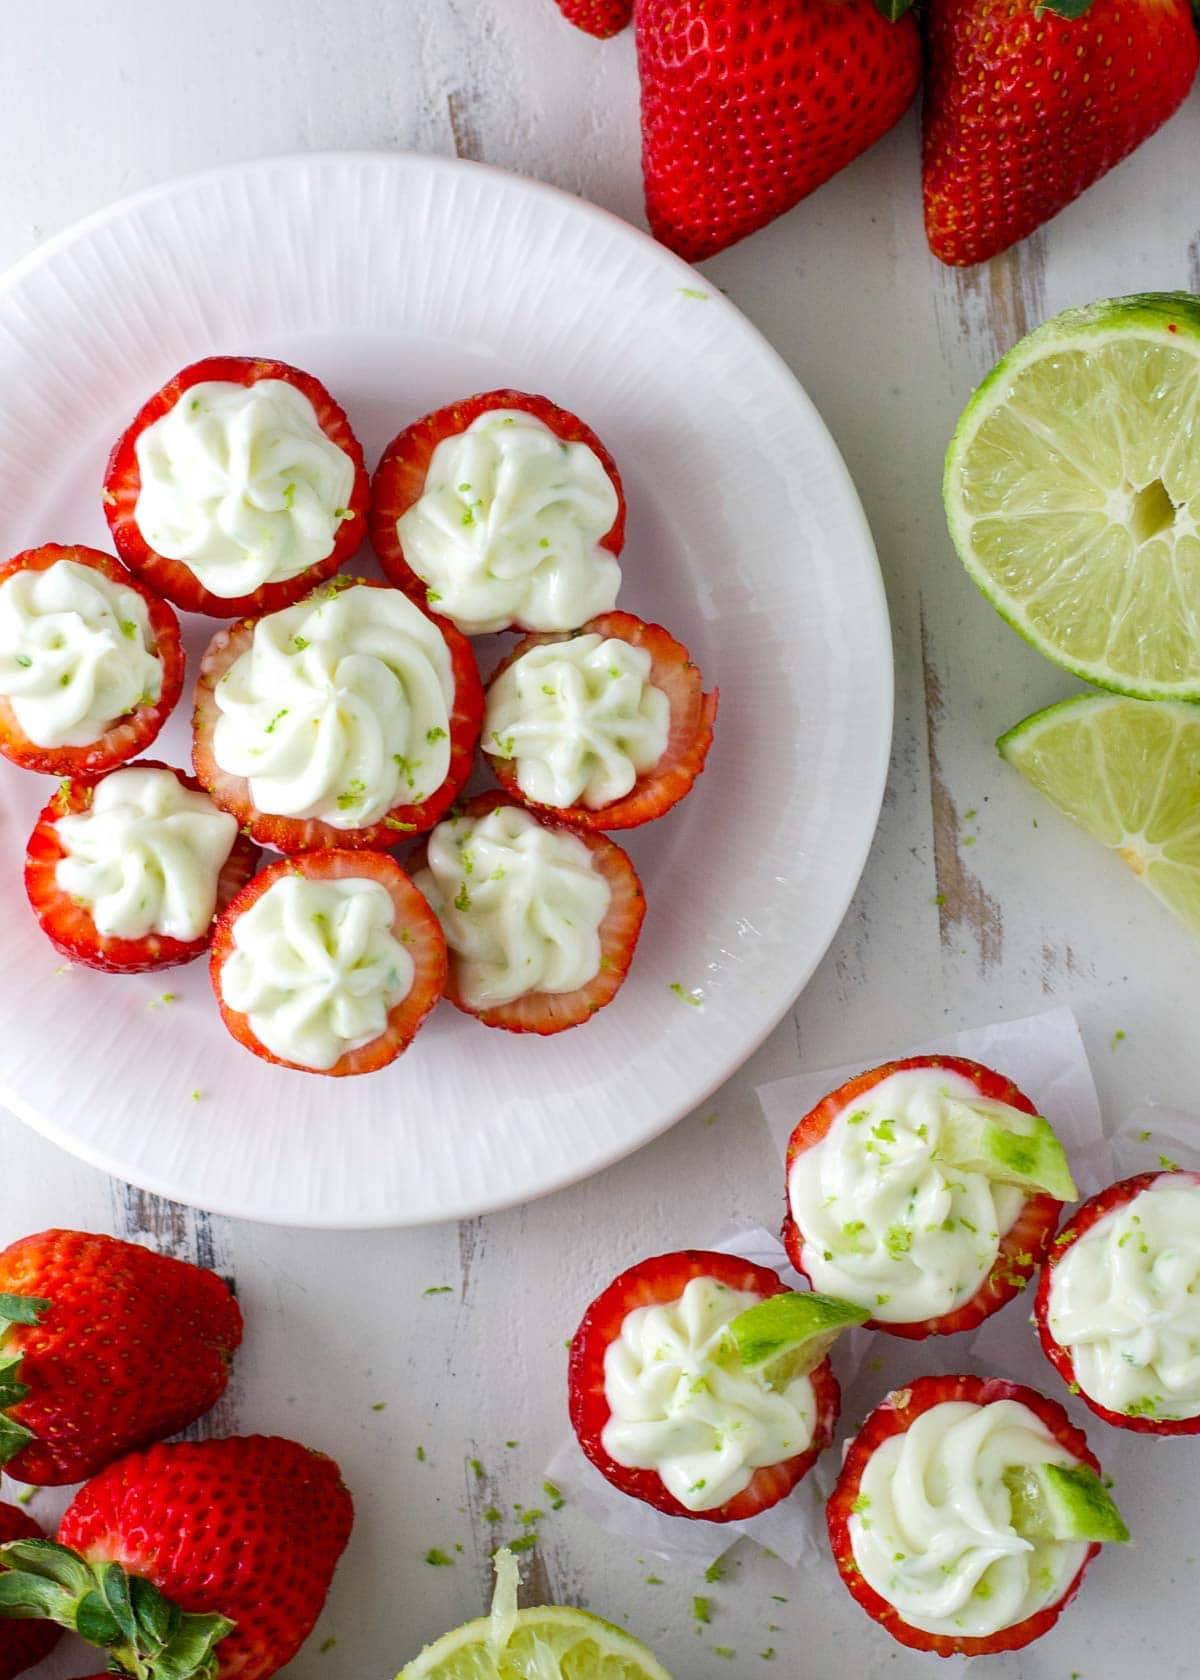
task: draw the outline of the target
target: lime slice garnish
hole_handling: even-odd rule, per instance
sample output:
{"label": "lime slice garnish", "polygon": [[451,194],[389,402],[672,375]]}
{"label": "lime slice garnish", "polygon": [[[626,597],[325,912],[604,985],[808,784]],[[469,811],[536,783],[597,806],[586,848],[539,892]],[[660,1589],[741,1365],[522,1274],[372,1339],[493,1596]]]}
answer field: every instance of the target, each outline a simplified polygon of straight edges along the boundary
{"label": "lime slice garnish", "polygon": [[1056,807],[1120,856],[1136,877],[1200,937],[1200,707],[1178,703],[1153,704],[1108,696],[1084,695],[1030,716],[998,741],[999,753]]}
{"label": "lime slice garnish", "polygon": [[502,1549],[496,1556],[497,1583],[491,1615],[466,1624],[444,1635],[403,1668],[396,1680],[672,1680],[646,1646],[626,1632],[585,1611],[562,1606],[517,1610],[518,1571],[512,1553]]}
{"label": "lime slice garnish", "polygon": [[761,1369],[770,1386],[781,1386],[816,1369],[843,1330],[866,1321],[870,1315],[866,1309],[841,1299],[811,1292],[788,1292],[769,1297],[735,1317],[728,1326],[743,1368]]}
{"label": "lime slice garnish", "polygon": [[1195,610],[1200,573],[1200,297],[1163,292],[1106,301],[1057,315],[1020,342],[995,368],[968,403],[948,451],[943,492],[950,533],[971,576],[1001,615],[1047,657],[1097,685],[1146,698],[1200,698],[1200,617]]}
{"label": "lime slice garnish", "polygon": [[980,1173],[991,1180],[1049,1194],[1061,1201],[1073,1201],[1077,1194],[1064,1149],[1046,1119],[1030,1115],[1004,1104],[983,1099],[967,1102],[949,1098],[945,1099],[936,1156],[959,1170]]}
{"label": "lime slice garnish", "polygon": [[1030,1540],[1126,1542],[1131,1536],[1117,1508],[1098,1476],[1087,1465],[1047,1465],[1010,1467],[1002,1477],[1011,1495],[1011,1524],[1019,1535]]}

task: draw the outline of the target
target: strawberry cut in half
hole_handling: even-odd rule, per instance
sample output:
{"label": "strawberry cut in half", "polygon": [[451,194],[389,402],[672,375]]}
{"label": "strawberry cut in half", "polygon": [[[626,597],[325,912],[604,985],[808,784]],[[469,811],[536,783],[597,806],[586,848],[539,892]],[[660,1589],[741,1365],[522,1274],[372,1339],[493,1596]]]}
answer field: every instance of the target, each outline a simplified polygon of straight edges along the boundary
{"label": "strawberry cut in half", "polygon": [[[65,779],[41,812],[26,849],[25,886],[30,905],[49,941],[70,961],[110,973],[141,973],[191,962],[210,947],[213,923],[201,937],[187,941],[153,931],[134,939],[99,933],[90,907],[63,890],[57,879],[58,866],[67,854],[57,826],[63,817],[83,814],[91,808],[97,787],[107,778],[92,780]],[[254,875],[260,855],[258,847],[239,831],[215,881],[215,918]],[[125,768],[169,771],[183,788],[203,794],[199,781],[184,772],[155,760],[141,760]]]}
{"label": "strawberry cut in half", "polygon": [[[866,1327],[911,1340],[972,1330],[1024,1290],[1050,1250],[1063,1203],[1050,1194],[1039,1192],[1028,1195],[1013,1225],[1000,1238],[995,1262],[975,1293],[951,1312],[914,1322],[893,1322],[871,1318]],[[981,1064],[966,1059],[947,1056],[918,1056],[886,1063],[850,1080],[815,1106],[795,1127],[788,1145],[785,1182],[786,1211],[781,1235],[792,1264],[805,1278],[810,1275],[804,1264],[805,1235],[795,1220],[786,1186],[790,1183],[793,1164],[800,1155],[822,1142],[836,1119],[872,1089],[893,1074],[912,1069],[943,1069],[969,1080],[983,1099],[999,1102],[1036,1117],[1037,1107],[1010,1080]]]}
{"label": "strawberry cut in half", "polygon": [[[0,1623],[0,1680],[11,1680],[42,1661],[56,1645],[62,1631],[53,1624],[34,1620],[13,1620]],[[14,1505],[0,1502],[0,1545],[19,1540],[44,1539],[43,1531],[27,1512]]]}
{"label": "strawberry cut in half", "polygon": [[0,1615],[38,1616],[71,1628],[109,1655],[108,1672],[148,1680],[265,1680],[289,1662],[312,1631],[353,1525],[353,1505],[334,1460],[284,1438],[253,1436],[164,1443],[108,1466],[79,1490],[62,1517],[56,1545],[15,1542],[0,1548]]}
{"label": "strawberry cut in half", "polygon": [[[312,375],[278,360],[237,356],[212,356],[187,366],[150,397],[112,449],[106,470],[101,500],[119,555],[150,587],[182,609],[215,617],[256,617],[298,601],[317,584],[336,573],[359,549],[365,537],[370,487],[362,450],[345,414],[322,383]],[[142,485],[136,449],[140,435],[172,410],[188,390],[202,383],[219,382],[250,387],[261,381],[281,381],[293,387],[310,401],[324,435],[350,458],[354,469],[353,489],[344,507],[331,553],[291,578],[264,584],[252,593],[228,598],[210,591],[186,562],[158,554],[146,540],[136,519],[136,508]]]}
{"label": "strawberry cut in half", "polygon": [[[446,982],[447,952],[441,926],[425,899],[391,856],[372,852],[324,850],[281,861],[260,872],[227,907],[217,923],[210,959],[212,984],[226,1028],[244,1047],[271,1064],[338,1077],[374,1072],[395,1060],[408,1046],[442,994]],[[315,882],[361,881],[378,883],[389,895],[395,912],[390,931],[412,961],[412,976],[407,991],[387,1009],[385,1029],[365,1043],[349,1045],[329,1066],[314,1066],[274,1053],[256,1032],[249,1013],[233,1007],[226,996],[225,970],[237,948],[238,921],[256,906],[272,888],[294,876]],[[359,946],[343,950],[332,943],[328,924],[321,928],[322,952],[310,945],[277,946],[273,955],[291,967],[308,966],[313,983],[313,1003],[325,983],[332,983],[332,965],[342,967],[351,992],[364,959]],[[321,962],[321,971],[312,971],[313,962]],[[300,995],[294,1009],[305,1002]]]}
{"label": "strawberry cut in half", "polygon": [[595,617],[576,632],[530,634],[517,644],[491,675],[489,691],[501,675],[533,648],[592,634],[624,642],[650,653],[652,662],[647,682],[667,696],[670,708],[668,740],[664,752],[652,769],[640,775],[628,794],[596,810],[579,804],[559,808],[530,799],[519,785],[519,761],[500,749],[504,743],[486,738],[481,742],[499,782],[511,796],[576,828],[609,831],[631,828],[659,818],[680,801],[690,790],[703,769],[711,745],[719,701],[719,689],[705,695],[701,673],[684,646],[659,625],[646,622],[629,613],[616,611]]}
{"label": "strawberry cut in half", "polygon": [[125,1453],[180,1430],[208,1411],[225,1391],[234,1354],[242,1340],[242,1315],[226,1283],[214,1272],[106,1235],[56,1229],[21,1238],[0,1252],[0,1313],[5,1367],[0,1415],[0,1461],[14,1479],[41,1487],[82,1481]]}
{"label": "strawberry cut in half", "polygon": [[[429,413],[400,432],[385,448],[371,484],[370,539],[386,577],[420,603],[437,610],[424,580],[409,565],[397,532],[397,522],[420,499],[425,490],[430,464],[438,444],[465,431],[490,409],[527,412],[565,443],[583,443],[597,456],[616,492],[618,509],[612,525],[599,544],[615,557],[621,553],[625,539],[626,505],[621,479],[615,461],[601,440],[580,418],[544,397],[505,388],[475,395]],[[522,628],[514,623],[507,628]]]}
{"label": "strawberry cut in half", "polygon": [[[40,746],[28,738],[18,722],[10,699],[0,695],[0,752],[22,768],[57,776],[96,777],[139,754],[155,739],[180,698],[185,666],[178,619],[170,607],[113,557],[93,548],[76,545],[46,544],[19,554],[0,567],[0,586],[20,571],[46,572],[62,560],[95,570],[111,583],[136,593],[144,603],[149,627],[147,650],[161,663],[161,684],[157,700],[146,700],[124,715],[113,720],[96,740],[83,745]],[[122,624],[125,633],[136,627]]]}
{"label": "strawberry cut in half", "polygon": [[1090,1543],[1081,1564],[1056,1601],[1019,1622],[988,1635],[978,1637],[932,1633],[907,1623],[888,1600],[868,1584],[855,1557],[851,1536],[851,1517],[864,1506],[861,1484],[868,1463],[879,1448],[891,1438],[906,1433],[922,1414],[943,1403],[961,1401],[982,1407],[1001,1401],[1016,1401],[1032,1411],[1060,1445],[1097,1476],[1101,1469],[1082,1431],[1074,1426],[1061,1405],[1036,1391],[1013,1382],[970,1375],[924,1376],[888,1395],[870,1415],[847,1448],[841,1472],[827,1506],[827,1523],[834,1559],[845,1585],[862,1608],[898,1642],[912,1649],[947,1657],[985,1655],[1021,1649],[1051,1629],[1078,1591],[1087,1568],[1100,1549],[1099,1542]]}
{"label": "strawberry cut in half", "polygon": [[[301,818],[263,812],[254,804],[249,779],[225,772],[216,761],[213,736],[220,713],[216,698],[216,686],[251,645],[257,621],[249,618],[216,633],[204,654],[194,696],[193,723],[193,764],[201,784],[220,808],[233,814],[247,833],[261,845],[289,854],[321,849],[386,850],[410,835],[430,830],[455,801],[471,775],[483,717],[484,693],[470,642],[448,621],[426,610],[426,616],[437,626],[449,650],[454,688],[449,718],[450,756],[448,772],[441,785],[419,804],[397,804],[379,822],[359,828],[341,828],[319,818]],[[390,586],[374,579],[344,577],[326,586],[329,590],[352,586],[386,590]]]}
{"label": "strawberry cut in half", "polygon": [[[1116,1411],[1104,1405],[1080,1384],[1072,1349],[1058,1341],[1050,1325],[1051,1297],[1056,1273],[1077,1242],[1105,1218],[1130,1206],[1145,1192],[1153,1189],[1190,1187],[1200,1193],[1200,1173],[1172,1168],[1139,1173],[1106,1187],[1078,1208],[1053,1242],[1043,1268],[1034,1305],[1034,1316],[1042,1349],[1072,1393],[1078,1395],[1093,1413],[1114,1427],[1142,1434],[1173,1436],[1200,1434],[1200,1416],[1173,1418],[1156,1416],[1152,1407],[1145,1404],[1135,1412]],[[1136,1228],[1117,1240],[1120,1248],[1135,1238],[1141,1240]],[[1137,1297],[1127,1286],[1122,1291],[1126,1305]]]}
{"label": "strawberry cut in half", "polygon": [[[446,1000],[491,1028],[548,1036],[582,1024],[614,999],[628,973],[644,921],[646,907],[641,882],[627,853],[604,835],[589,831],[577,831],[539,816],[535,820],[553,832],[569,833],[592,853],[593,867],[604,877],[612,895],[599,929],[601,966],[588,984],[570,992],[531,991],[510,1001],[483,1008],[473,1006],[463,995],[456,953],[451,949],[445,991]],[[504,806],[525,810],[525,806],[503,791],[491,790],[474,795],[461,806],[457,816],[469,822]],[[427,867],[427,842],[418,847],[407,861],[408,872],[414,876]]]}
{"label": "strawberry cut in half", "polygon": [[606,1388],[606,1357],[610,1346],[619,1339],[626,1317],[639,1308],[675,1304],[693,1279],[711,1279],[726,1288],[767,1298],[790,1292],[775,1272],[734,1255],[714,1251],[688,1250],[648,1258],[623,1272],[588,1307],[571,1343],[568,1374],[570,1419],[580,1445],[587,1458],[614,1487],[668,1515],[720,1523],[745,1521],[783,1500],[811,1468],[832,1440],[840,1409],[840,1389],[827,1356],[809,1374],[816,1405],[814,1435],[806,1450],[778,1463],[755,1469],[743,1491],[714,1509],[692,1510],[675,1498],[655,1469],[631,1468],[616,1462],[604,1448],[603,1435],[612,1415]]}

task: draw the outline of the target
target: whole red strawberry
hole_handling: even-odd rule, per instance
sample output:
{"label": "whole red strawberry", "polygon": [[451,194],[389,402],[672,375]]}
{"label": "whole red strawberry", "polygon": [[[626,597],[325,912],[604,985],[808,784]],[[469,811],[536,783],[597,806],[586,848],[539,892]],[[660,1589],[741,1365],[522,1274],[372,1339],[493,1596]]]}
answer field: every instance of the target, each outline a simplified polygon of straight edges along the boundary
{"label": "whole red strawberry", "polygon": [[1200,48],[1188,0],[1015,0],[930,0],[927,17],[929,60],[925,92],[923,181],[926,229],[930,250],[947,265],[985,262],[1046,222],[1151,136],[1180,106],[1195,78]]}
{"label": "whole red strawberry", "polygon": [[210,1408],[226,1387],[232,1355],[242,1339],[241,1314],[226,1284],[212,1272],[105,1235],[55,1229],[21,1239],[0,1253],[0,1461],[15,1479],[43,1486],[80,1481],[126,1452],[178,1431]]}
{"label": "whole red strawberry", "polygon": [[333,1460],[284,1438],[256,1436],[161,1444],[109,1466],[78,1492],[59,1524],[59,1543],[23,1540],[0,1548],[0,1615],[35,1615],[75,1628],[87,1641],[109,1652],[109,1672],[145,1680],[264,1680],[290,1661],[316,1623],[353,1522],[352,1502]]}
{"label": "whole red strawberry", "polygon": [[623,30],[631,20],[634,0],[555,0],[564,17],[578,28],[598,38],[606,38],[614,36]]}
{"label": "whole red strawberry", "polygon": [[[60,1636],[60,1630],[54,1625],[38,1621],[11,1621],[0,1624],[0,1680],[10,1680],[41,1661],[55,1645]],[[20,1539],[42,1538],[42,1530],[26,1512],[11,1504],[0,1503],[0,1544]]]}
{"label": "whole red strawberry", "polygon": [[914,16],[892,17],[907,1],[877,10],[871,0],[635,0],[635,22],[640,76],[646,206],[651,229],[661,241],[690,261],[704,259],[767,224],[832,177],[891,128],[913,99],[920,75],[920,41]]}

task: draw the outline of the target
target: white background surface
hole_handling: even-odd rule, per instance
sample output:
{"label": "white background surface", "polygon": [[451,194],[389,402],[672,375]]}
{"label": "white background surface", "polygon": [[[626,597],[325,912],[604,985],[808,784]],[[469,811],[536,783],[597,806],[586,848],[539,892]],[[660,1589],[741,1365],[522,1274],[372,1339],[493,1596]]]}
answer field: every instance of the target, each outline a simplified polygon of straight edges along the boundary
{"label": "white background surface", "polygon": [[[12,1121],[0,1128],[0,1237],[59,1223],[144,1234],[235,1275],[251,1331],[216,1426],[285,1430],[337,1455],[358,1498],[359,1523],[316,1637],[290,1670],[300,1680],[383,1680],[427,1638],[478,1609],[485,1593],[492,1533],[481,1511],[540,1503],[541,1465],[562,1430],[563,1341],[593,1290],[640,1254],[704,1239],[730,1217],[776,1223],[782,1191],[752,1086],[798,1068],[872,1057],[959,1024],[1030,1012],[1048,999],[1071,1000],[1080,1014],[1110,1126],[1144,1095],[1200,1108],[1195,947],[1119,867],[1044,812],[993,756],[996,733],[1076,686],[1007,632],[964,578],[946,538],[938,498],[942,447],[970,386],[1025,327],[1065,304],[1143,287],[1200,286],[1200,93],[1167,130],[1021,251],[965,276],[939,269],[921,240],[915,117],[792,215],[706,268],[790,360],[842,446],[875,528],[891,599],[898,654],[898,726],[889,794],[869,871],[837,942],[791,1018],[716,1100],[646,1151],[580,1188],[510,1214],[412,1234],[292,1234],[175,1213],[64,1158]],[[0,75],[0,263],[13,260],[68,222],[139,186],[215,162],[309,147],[404,147],[474,156],[548,179],[640,218],[633,41],[596,45],[559,23],[549,0],[216,0],[194,7],[161,0],[58,0],[6,8]],[[743,1547],[712,1598],[712,1627],[692,1631],[693,1574],[643,1561],[567,1508],[541,1522],[534,1591],[587,1603],[639,1629],[680,1680],[774,1673],[754,1653],[773,1644],[776,1670],[808,1680],[845,1672],[910,1679],[938,1668],[891,1645],[825,1577],[795,1574]],[[1020,1657],[974,1664],[980,1680],[1116,1680],[1134,1673],[1170,1680],[1194,1673],[1193,1607],[1200,1570],[1197,1451],[1186,1442],[1144,1445],[1140,1477],[1117,1488],[1140,1543],[1100,1559],[1060,1630]],[[76,1651],[48,1663],[46,1675],[85,1675],[95,1666]],[[452,1569],[426,1567],[426,1548],[464,1546]]]}

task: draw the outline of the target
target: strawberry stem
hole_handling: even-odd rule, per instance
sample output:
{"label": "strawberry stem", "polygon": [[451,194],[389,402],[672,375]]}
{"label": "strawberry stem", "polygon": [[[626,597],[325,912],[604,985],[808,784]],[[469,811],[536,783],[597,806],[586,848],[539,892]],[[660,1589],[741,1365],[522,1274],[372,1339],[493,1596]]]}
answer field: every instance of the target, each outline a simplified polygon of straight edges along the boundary
{"label": "strawberry stem", "polygon": [[219,1614],[184,1612],[144,1577],[128,1574],[121,1564],[105,1561],[92,1564],[69,1548],[49,1540],[31,1539],[0,1546],[0,1617],[49,1620],[78,1633],[84,1640],[109,1652],[109,1672],[133,1680],[215,1680],[219,1663],[215,1648],[235,1624]]}
{"label": "strawberry stem", "polygon": [[[0,1464],[7,1464],[34,1437],[32,1431],[6,1415],[9,1408],[20,1403],[29,1393],[29,1386],[19,1380],[24,1351],[0,1352]],[[0,1348],[1,1350],[13,1325],[36,1327],[52,1303],[47,1299],[0,1293]]]}

